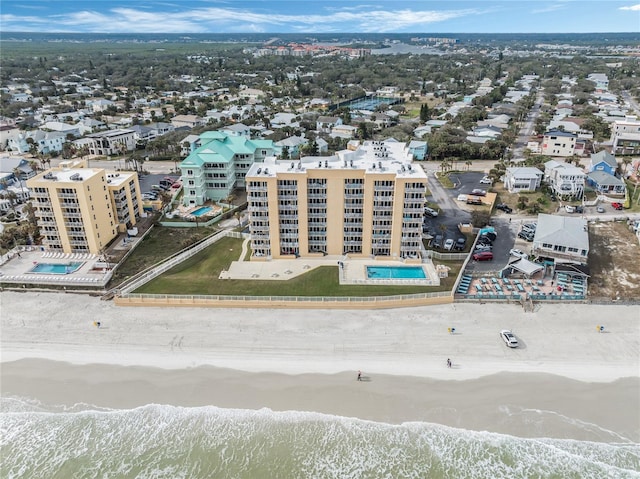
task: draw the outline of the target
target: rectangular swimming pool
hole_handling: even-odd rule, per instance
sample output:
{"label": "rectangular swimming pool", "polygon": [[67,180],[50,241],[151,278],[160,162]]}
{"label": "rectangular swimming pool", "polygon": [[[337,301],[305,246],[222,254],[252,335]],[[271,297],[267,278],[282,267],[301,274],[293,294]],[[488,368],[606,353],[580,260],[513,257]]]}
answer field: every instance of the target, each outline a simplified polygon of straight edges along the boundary
{"label": "rectangular swimming pool", "polygon": [[208,206],[204,206],[206,207],[201,207],[191,212],[190,214],[198,217],[203,215],[211,211],[212,211],[213,208]]}
{"label": "rectangular swimming pool", "polygon": [[421,266],[366,266],[367,278],[370,279],[427,279],[425,272]]}
{"label": "rectangular swimming pool", "polygon": [[78,270],[85,262],[70,262],[65,264],[43,263],[38,263],[29,270],[29,273],[35,273],[58,274],[69,274],[74,272]]}

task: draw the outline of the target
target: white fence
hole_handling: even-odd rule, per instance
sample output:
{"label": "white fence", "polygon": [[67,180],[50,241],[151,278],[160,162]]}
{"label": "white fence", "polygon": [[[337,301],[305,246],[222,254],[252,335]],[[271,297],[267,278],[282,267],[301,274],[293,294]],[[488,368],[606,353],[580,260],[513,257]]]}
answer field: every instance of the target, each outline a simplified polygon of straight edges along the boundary
{"label": "white fence", "polygon": [[168,270],[207,248],[222,238],[228,236],[236,238],[244,238],[249,236],[242,233],[225,230],[214,234],[206,238],[195,245],[172,256],[159,264],[155,265],[123,283],[117,288],[118,292],[121,296],[125,295],[145,284]]}

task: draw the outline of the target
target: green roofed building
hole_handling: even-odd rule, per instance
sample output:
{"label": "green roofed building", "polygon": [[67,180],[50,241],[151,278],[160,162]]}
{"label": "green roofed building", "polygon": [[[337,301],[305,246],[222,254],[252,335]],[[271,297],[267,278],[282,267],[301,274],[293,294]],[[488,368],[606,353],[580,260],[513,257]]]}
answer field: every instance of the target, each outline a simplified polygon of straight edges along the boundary
{"label": "green roofed building", "polygon": [[266,157],[274,155],[274,149],[272,140],[260,140],[219,131],[209,131],[201,134],[198,142],[200,146],[189,154],[180,164],[184,189],[183,202],[185,206],[201,205],[208,201],[217,201],[228,197],[234,189],[245,186],[245,176],[252,164],[262,162]]}

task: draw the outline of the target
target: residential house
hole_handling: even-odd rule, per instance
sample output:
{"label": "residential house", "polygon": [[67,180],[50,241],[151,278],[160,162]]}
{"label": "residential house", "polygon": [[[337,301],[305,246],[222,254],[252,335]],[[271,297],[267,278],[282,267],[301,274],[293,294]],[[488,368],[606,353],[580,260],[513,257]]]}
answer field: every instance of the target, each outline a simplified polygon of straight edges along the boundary
{"label": "residential house", "polygon": [[595,87],[597,91],[604,91],[608,90],[609,82],[607,75],[602,73],[592,73],[587,76],[587,80],[589,80],[595,83]]}
{"label": "residential house", "polygon": [[318,153],[321,154],[327,153],[329,148],[328,147],[329,145],[327,141],[320,137],[317,137],[315,141],[316,141],[317,146],[318,150]]}
{"label": "residential house", "polygon": [[75,137],[81,136],[80,130],[77,125],[71,125],[63,122],[55,121],[49,121],[44,124],[42,128],[45,130],[60,132],[65,135],[71,135]]}
{"label": "residential house", "polygon": [[550,130],[544,133],[542,145],[542,154],[552,156],[571,156],[574,154],[576,145],[577,135],[572,133],[559,130]]}
{"label": "residential house", "polygon": [[102,112],[106,111],[110,107],[114,107],[117,105],[113,101],[105,99],[98,99],[100,100],[88,101],[86,102],[87,106],[92,109],[93,113]]}
{"label": "residential house", "polygon": [[615,156],[604,150],[599,152],[591,155],[591,159],[588,168],[588,172],[602,171],[610,175],[616,175],[618,165]]}
{"label": "residential house", "polygon": [[500,128],[493,126],[481,126],[473,128],[473,136],[480,137],[487,137],[493,139],[495,139],[501,136],[502,132]]}
{"label": "residential house", "polygon": [[408,151],[412,155],[414,160],[425,160],[428,151],[427,142],[423,141],[411,140],[407,146]]}
{"label": "residential house", "polygon": [[162,136],[171,132],[175,131],[175,127],[173,124],[162,122],[154,122],[156,123],[151,123],[144,126],[150,129],[151,134],[152,138],[156,138]]}
{"label": "residential house", "polygon": [[33,145],[37,152],[41,154],[45,154],[62,151],[63,145],[66,141],[66,134],[59,132],[47,132],[40,130],[34,130],[19,133],[8,138],[7,141],[7,149],[20,153],[27,153],[31,151],[31,145]]}
{"label": "residential house", "polygon": [[349,139],[354,137],[357,131],[357,127],[350,125],[337,125],[332,128],[330,136],[335,137],[345,138]]}
{"label": "residential house", "polygon": [[84,118],[79,121],[76,125],[81,135],[93,133],[97,131],[102,130],[107,128],[106,124],[102,121],[91,118]]}
{"label": "residential house", "polygon": [[287,126],[296,127],[300,125],[295,121],[297,115],[293,113],[277,112],[270,120],[270,124],[271,128],[281,128]]}
{"label": "residential house", "polygon": [[599,170],[595,171],[592,171],[587,174],[587,183],[594,188],[597,192],[602,194],[619,196],[621,195],[625,195],[626,189],[625,181],[605,171]]}
{"label": "residential house", "polygon": [[189,135],[182,139],[180,143],[181,147],[181,153],[180,151],[181,156],[186,157],[198,147],[200,146],[200,135]]}
{"label": "residential house", "polygon": [[90,134],[86,138],[90,140],[89,147],[89,153],[93,155],[103,155],[107,156],[111,155],[122,154],[125,152],[134,150],[136,143],[136,132],[131,129],[116,129]]}
{"label": "residential house", "polygon": [[556,262],[575,262],[583,264],[587,263],[589,251],[589,242],[587,220],[581,217],[543,214],[539,214],[531,253],[542,257],[551,258]]}
{"label": "residential house", "polygon": [[560,162],[553,160],[549,160],[545,165],[544,179],[555,194],[565,197],[569,196],[579,198],[583,196],[586,176],[582,169],[568,163]]}
{"label": "residential house", "polygon": [[[31,161],[24,159],[26,158],[15,156],[5,156],[0,158],[0,177],[11,182],[16,182],[20,180],[26,180],[36,175],[36,171],[31,166]],[[0,188],[2,188],[1,184]]]}
{"label": "residential house", "polygon": [[249,100],[256,101],[260,99],[265,97],[265,92],[261,90],[252,88],[245,88],[247,89],[240,90],[238,94],[239,97],[248,99]]}
{"label": "residential house", "polygon": [[251,136],[251,128],[243,123],[237,123],[221,128],[220,131],[228,132],[229,134],[234,136],[249,137]]}
{"label": "residential house", "polygon": [[333,127],[338,125],[342,125],[342,120],[340,117],[324,116],[319,116],[316,122],[316,131],[319,133],[330,133]]}
{"label": "residential house", "polygon": [[276,155],[281,156],[286,147],[288,153],[289,158],[298,158],[300,155],[302,147],[308,144],[308,139],[303,136],[297,136],[293,135],[295,136],[288,137],[274,143],[274,151]]}
{"label": "residential house", "polygon": [[264,140],[252,139],[242,136],[231,135],[227,132],[219,131],[209,131],[201,134],[199,140],[193,144],[201,144],[187,156],[179,165],[182,174],[184,191],[183,200],[183,205],[201,205],[208,201],[217,201],[228,197],[234,189],[245,186],[245,176],[250,167],[255,163],[260,163],[268,156],[274,156],[274,146],[272,140]]}
{"label": "residential house", "polygon": [[204,119],[200,117],[195,115],[176,115],[171,119],[171,123],[175,128],[184,127],[193,128],[199,126],[205,125]]}
{"label": "residential house", "polygon": [[505,170],[504,183],[505,187],[510,193],[531,192],[535,191],[540,187],[543,176],[543,172],[537,168],[533,167],[510,167]]}
{"label": "residential house", "polygon": [[614,154],[629,155],[635,155],[640,154],[640,123],[635,116],[629,116],[622,120],[618,120],[614,121],[612,128],[613,145],[612,150]]}

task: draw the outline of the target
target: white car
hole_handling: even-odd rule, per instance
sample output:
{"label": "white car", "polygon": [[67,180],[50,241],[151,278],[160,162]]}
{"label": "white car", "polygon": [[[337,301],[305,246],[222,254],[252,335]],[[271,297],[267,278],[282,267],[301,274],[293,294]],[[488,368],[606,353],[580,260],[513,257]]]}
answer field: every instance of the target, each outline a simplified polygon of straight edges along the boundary
{"label": "white car", "polygon": [[479,183],[482,184],[492,184],[492,180],[487,176],[486,176],[482,178]]}
{"label": "white car", "polygon": [[566,205],[565,208],[566,212],[569,213],[574,213],[575,211],[575,207],[570,205]]}
{"label": "white car", "polygon": [[453,248],[454,244],[454,240],[452,239],[447,239],[444,244],[444,249],[449,251]]}
{"label": "white car", "polygon": [[509,253],[511,257],[512,256],[520,258],[525,258],[525,260],[528,256],[526,253],[519,249],[511,249]]}
{"label": "white car", "polygon": [[507,346],[511,348],[514,348],[518,347],[518,341],[511,331],[507,330],[501,330],[500,332],[500,336]]}
{"label": "white car", "polygon": [[435,217],[437,217],[439,212],[429,207],[425,207],[425,209],[424,211],[426,216]]}

